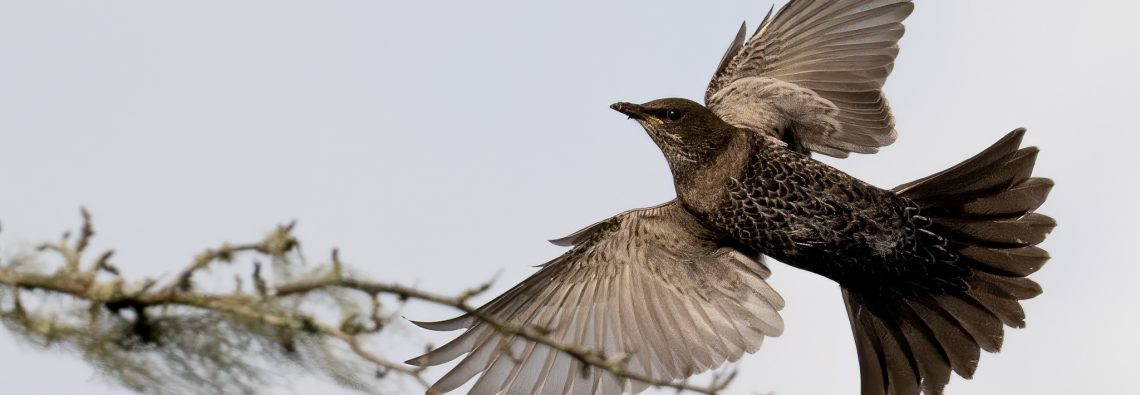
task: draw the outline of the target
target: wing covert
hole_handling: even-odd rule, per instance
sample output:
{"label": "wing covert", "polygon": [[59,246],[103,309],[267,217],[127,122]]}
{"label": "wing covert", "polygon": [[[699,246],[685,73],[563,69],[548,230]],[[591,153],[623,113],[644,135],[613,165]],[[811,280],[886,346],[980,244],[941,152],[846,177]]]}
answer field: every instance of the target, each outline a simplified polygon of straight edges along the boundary
{"label": "wing covert", "polygon": [[910,0],[792,0],[773,16],[769,14],[747,43],[740,45],[738,39],[728,49],[706,91],[706,104],[725,120],[737,126],[768,134],[790,143],[801,152],[813,151],[836,157],[846,157],[850,152],[873,153],[880,147],[893,143],[897,136],[889,104],[881,90],[893,67],[898,51],[898,41],[904,33],[902,22],[914,9]]}
{"label": "wing covert", "polygon": [[[735,250],[717,244],[700,224],[675,201],[652,208],[628,211],[580,231],[568,239],[574,247],[513,288],[480,308],[482,312],[510,325],[532,325],[544,330],[556,341],[583,346],[611,357],[623,352],[630,356],[627,369],[635,373],[659,380],[679,380],[738,359],[746,352],[756,352],[765,336],[778,336],[784,328],[779,313],[785,301],[764,281],[771,274],[764,265]],[[429,392],[450,392],[479,375],[471,394],[526,393],[578,394],[640,392],[646,385],[619,379],[594,367],[584,370],[579,361],[548,347],[516,338],[505,338],[478,320],[463,316],[447,321],[417,324],[432,330],[467,329],[456,339],[407,363],[418,365],[437,365],[460,357],[462,361],[435,384]]]}

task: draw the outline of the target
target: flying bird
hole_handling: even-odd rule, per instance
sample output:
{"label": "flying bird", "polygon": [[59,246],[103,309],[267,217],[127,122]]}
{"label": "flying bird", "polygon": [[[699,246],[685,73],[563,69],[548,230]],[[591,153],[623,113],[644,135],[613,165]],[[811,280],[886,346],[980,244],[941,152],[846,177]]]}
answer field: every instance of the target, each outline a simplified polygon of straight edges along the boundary
{"label": "flying bird", "polygon": [[[661,205],[623,212],[552,243],[572,248],[519,284],[478,309],[480,314],[506,324],[546,328],[551,339],[588,348],[607,356],[628,355],[627,371],[656,380],[681,380],[757,351],[765,337],[779,336],[784,328],[779,312],[786,302],[766,281],[771,273],[762,256],[830,278],[841,287],[856,345],[863,395],[941,394],[953,372],[970,379],[982,351],[999,351],[1005,326],[1023,328],[1025,315],[1018,301],[1039,295],[1041,287],[1026,277],[1042,267],[1049,254],[1038,246],[1056,224],[1050,217],[1034,212],[1045,200],[1054,183],[1031,175],[1038,149],[1020,147],[1025,130],[1015,130],[975,156],[944,171],[888,190],[873,186],[812,158],[813,152],[840,158],[853,153],[871,154],[896,140],[895,122],[881,88],[892,69],[912,2],[904,0],[792,0],[773,16],[771,12],[749,38],[743,25],[718,65],[701,103],[671,97],[642,104],[616,103],[611,107],[639,123],[666,157],[678,197]],[[474,394],[599,394],[638,393],[647,385],[586,365],[569,355],[518,337],[506,338],[472,315],[417,325],[440,331],[466,329],[458,338],[407,363],[427,366],[463,359],[429,389],[429,393],[447,393],[478,377],[470,391]]]}

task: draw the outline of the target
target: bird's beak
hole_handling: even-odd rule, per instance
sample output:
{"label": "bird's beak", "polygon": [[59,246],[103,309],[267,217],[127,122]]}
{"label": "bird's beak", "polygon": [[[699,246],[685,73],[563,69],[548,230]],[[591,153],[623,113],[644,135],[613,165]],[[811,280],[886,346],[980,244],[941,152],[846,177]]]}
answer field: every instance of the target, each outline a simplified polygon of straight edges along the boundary
{"label": "bird's beak", "polygon": [[611,105],[610,108],[628,116],[629,118],[641,121],[646,120],[651,117],[650,116],[643,106],[625,102],[619,102]]}

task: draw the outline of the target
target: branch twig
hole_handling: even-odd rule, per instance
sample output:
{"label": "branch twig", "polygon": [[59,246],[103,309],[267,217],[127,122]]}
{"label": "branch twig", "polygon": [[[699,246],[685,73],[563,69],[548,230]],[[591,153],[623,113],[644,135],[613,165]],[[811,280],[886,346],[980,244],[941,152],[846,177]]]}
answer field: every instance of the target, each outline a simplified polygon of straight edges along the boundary
{"label": "branch twig", "polygon": [[[563,352],[584,364],[604,370],[619,378],[634,380],[654,386],[705,394],[715,394],[727,387],[735,374],[714,378],[708,386],[697,386],[684,382],[658,380],[627,370],[628,355],[606,355],[579,345],[562,343],[547,336],[542,328],[512,325],[502,322],[471,305],[469,299],[489,289],[490,283],[470,289],[453,297],[423,291],[402,285],[362,280],[345,274],[337,250],[333,251],[327,271],[274,285],[263,276],[260,263],[255,262],[251,282],[255,288],[248,292],[237,287],[232,293],[222,294],[197,291],[194,286],[193,275],[217,262],[233,262],[241,253],[280,259],[300,245],[291,233],[294,224],[281,226],[260,242],[234,245],[227,244],[201,253],[169,283],[152,291],[155,281],[145,280],[134,284],[127,282],[109,261],[113,251],[102,253],[85,272],[81,267],[81,257],[94,233],[89,213],[82,210],[83,222],[76,244],[69,245],[65,237],[62,242],[45,244],[40,249],[53,251],[63,256],[66,266],[51,274],[19,270],[11,265],[0,265],[0,285],[10,288],[16,297],[14,308],[21,311],[26,307],[18,301],[19,290],[36,290],[63,295],[98,306],[132,306],[142,316],[147,309],[168,306],[179,306],[219,313],[254,321],[272,327],[318,334],[341,342],[358,357],[376,366],[382,372],[395,372],[408,377],[426,388],[430,385],[422,374],[426,367],[409,366],[386,359],[366,349],[362,344],[362,336],[380,331],[388,318],[381,317],[379,296],[388,295],[404,300],[417,300],[454,308],[486,324],[505,337],[518,337]],[[335,325],[323,323],[303,311],[276,308],[272,301],[306,296],[336,289],[355,291],[368,296],[371,301],[370,311],[371,329],[355,324],[357,316],[353,314]],[[100,271],[114,275],[113,279],[98,282],[95,275]]]}

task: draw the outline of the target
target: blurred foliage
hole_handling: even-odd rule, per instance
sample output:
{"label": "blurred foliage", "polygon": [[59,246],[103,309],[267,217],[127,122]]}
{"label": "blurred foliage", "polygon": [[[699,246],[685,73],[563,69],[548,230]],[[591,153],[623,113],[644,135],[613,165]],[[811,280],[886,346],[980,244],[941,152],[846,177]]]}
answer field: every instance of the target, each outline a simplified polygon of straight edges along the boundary
{"label": "blurred foliage", "polygon": [[[303,271],[297,242],[290,233],[292,225],[282,226],[258,243],[227,245],[201,253],[177,278],[164,285],[153,280],[129,281],[110,262],[111,252],[105,253],[89,264],[80,260],[94,232],[86,211],[80,236],[73,244],[67,234],[59,243],[45,243],[34,253],[18,254],[0,264],[0,322],[19,339],[42,350],[73,353],[92,365],[109,382],[143,394],[257,394],[285,383],[297,375],[314,375],[350,389],[366,393],[380,393],[382,388],[401,388],[404,380],[386,374],[394,371],[423,384],[419,369],[389,362],[358,347],[366,337],[379,333],[392,317],[384,314],[378,296],[321,284],[342,275],[340,260]],[[240,254],[253,269],[251,275],[231,280],[232,292],[209,292],[194,275],[218,263],[234,263]],[[315,284],[280,296],[275,287],[282,284]],[[51,259],[51,251],[64,261],[58,268],[42,262]],[[262,273],[262,260],[271,262],[271,274]],[[215,285],[224,281],[208,276]]]}

